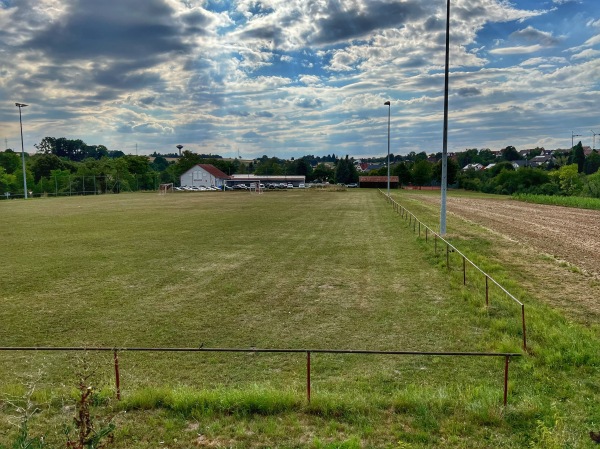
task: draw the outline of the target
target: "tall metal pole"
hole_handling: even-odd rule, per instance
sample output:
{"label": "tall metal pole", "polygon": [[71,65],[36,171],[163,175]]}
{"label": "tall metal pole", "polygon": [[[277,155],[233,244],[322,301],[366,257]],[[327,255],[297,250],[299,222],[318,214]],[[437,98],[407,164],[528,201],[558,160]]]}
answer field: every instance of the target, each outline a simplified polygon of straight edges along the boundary
{"label": "tall metal pole", "polygon": [[445,52],[445,73],[444,108],[443,137],[442,165],[441,188],[441,199],[440,222],[440,235],[446,235],[446,208],[447,186],[447,150],[448,128],[448,102],[449,80],[449,51],[450,29],[450,0],[447,0],[447,14]]}
{"label": "tall metal pole", "polygon": [[592,150],[595,150],[595,136],[599,134],[597,133],[595,133],[592,129],[591,131],[593,135],[593,141]]}
{"label": "tall metal pole", "polygon": [[387,153],[387,192],[388,198],[390,195],[390,131],[391,109],[391,101],[387,101],[383,104],[388,106],[388,130]]}
{"label": "tall metal pole", "polygon": [[23,173],[24,193],[24,198],[27,199],[28,197],[27,186],[26,175],[26,171],[24,151],[23,134],[22,123],[22,119],[21,108],[24,107],[28,106],[28,105],[20,103],[15,103],[15,105],[19,108],[20,128],[21,137],[22,151],[22,169]]}

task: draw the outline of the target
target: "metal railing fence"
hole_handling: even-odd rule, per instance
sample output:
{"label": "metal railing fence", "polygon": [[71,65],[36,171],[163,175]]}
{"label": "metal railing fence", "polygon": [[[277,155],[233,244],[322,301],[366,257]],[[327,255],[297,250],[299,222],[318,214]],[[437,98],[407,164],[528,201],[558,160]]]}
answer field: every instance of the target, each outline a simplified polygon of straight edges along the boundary
{"label": "metal railing fence", "polygon": [[415,356],[466,357],[499,357],[504,358],[503,405],[507,406],[508,396],[508,384],[509,364],[511,357],[519,357],[523,354],[515,353],[473,352],[435,352],[413,351],[396,351],[325,349],[288,349],[268,348],[264,349],[256,348],[219,348],[151,347],[40,347],[33,346],[29,347],[0,347],[0,352],[5,351],[25,351],[86,352],[92,352],[97,351],[113,353],[115,377],[115,391],[117,400],[121,400],[121,381],[119,361],[119,353],[126,352],[188,352],[251,353],[298,353],[306,355],[306,401],[311,402],[311,354],[353,354],[399,356]]}
{"label": "metal railing fence", "polygon": [[448,270],[450,270],[450,250],[459,255],[462,259],[463,285],[467,284],[466,268],[468,264],[474,268],[485,277],[485,296],[486,306],[489,306],[489,286],[490,282],[496,286],[510,298],[515,303],[520,307],[521,311],[522,346],[524,351],[527,351],[526,321],[525,316],[525,305],[520,301],[511,293],[465,255],[457,248],[420,220],[411,212],[386,193],[379,189],[379,191],[393,207],[394,211],[398,213],[401,217],[409,221],[409,227],[412,227],[413,232],[418,232],[419,238],[424,232],[426,243],[432,234],[434,242],[434,251],[437,255],[437,249],[438,239],[446,248],[446,265]]}

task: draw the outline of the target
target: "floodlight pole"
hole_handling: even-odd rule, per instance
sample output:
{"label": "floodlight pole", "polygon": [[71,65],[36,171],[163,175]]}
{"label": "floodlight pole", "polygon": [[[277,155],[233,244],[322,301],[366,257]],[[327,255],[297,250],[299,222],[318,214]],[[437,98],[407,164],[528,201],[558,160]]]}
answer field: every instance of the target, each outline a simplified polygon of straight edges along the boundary
{"label": "floodlight pole", "polygon": [[387,192],[388,198],[390,195],[390,131],[391,109],[391,101],[387,101],[383,104],[388,106],[388,129],[387,152]]}
{"label": "floodlight pole", "polygon": [[446,208],[447,186],[447,151],[448,129],[448,102],[449,80],[449,51],[450,29],[450,0],[447,1],[446,41],[445,44],[445,76],[444,99],[443,140],[442,163],[441,186],[441,198],[440,221],[440,235],[446,235]]}
{"label": "floodlight pole", "polygon": [[14,104],[19,108],[20,130],[21,135],[22,153],[22,169],[23,173],[24,193],[24,199],[28,198],[27,188],[26,173],[26,169],[25,162],[23,137],[22,120],[21,108],[24,107],[28,106],[27,104],[17,103]]}

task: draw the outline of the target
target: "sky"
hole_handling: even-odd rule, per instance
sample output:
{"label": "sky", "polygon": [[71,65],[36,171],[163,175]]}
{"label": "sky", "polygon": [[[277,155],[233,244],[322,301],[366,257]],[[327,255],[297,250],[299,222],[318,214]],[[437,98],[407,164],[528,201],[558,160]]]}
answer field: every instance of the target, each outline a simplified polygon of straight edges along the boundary
{"label": "sky", "polygon": [[[134,154],[177,152],[176,144],[194,152],[246,158],[271,156],[288,159],[309,154],[366,157],[387,155],[388,112],[392,154],[442,151],[446,0],[0,0],[0,138],[2,147],[20,150],[19,112],[15,102],[28,104],[22,111],[25,151],[33,153],[44,136],[64,137]],[[593,146],[593,133],[600,133],[600,0],[451,0],[448,152],[474,148],[569,148],[572,140]]]}

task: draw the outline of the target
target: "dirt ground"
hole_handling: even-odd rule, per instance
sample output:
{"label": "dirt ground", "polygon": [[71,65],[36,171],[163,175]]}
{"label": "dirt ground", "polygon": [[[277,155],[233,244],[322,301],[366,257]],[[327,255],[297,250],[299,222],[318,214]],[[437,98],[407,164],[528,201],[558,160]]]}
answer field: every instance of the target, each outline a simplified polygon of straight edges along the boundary
{"label": "dirt ground", "polygon": [[[519,244],[507,250],[513,252],[512,257],[519,259],[516,263],[529,275],[524,276],[524,282],[550,302],[587,321],[600,316],[600,211],[534,204],[505,199],[454,198],[448,197],[447,208],[449,215],[455,215],[482,226]],[[557,262],[549,265],[531,256],[536,253],[551,255]],[[414,195],[416,200],[439,204],[439,198],[426,195]],[[579,305],[578,310],[573,310],[575,305]],[[568,266],[560,261],[568,262]],[[591,312],[592,316],[586,314]]]}

